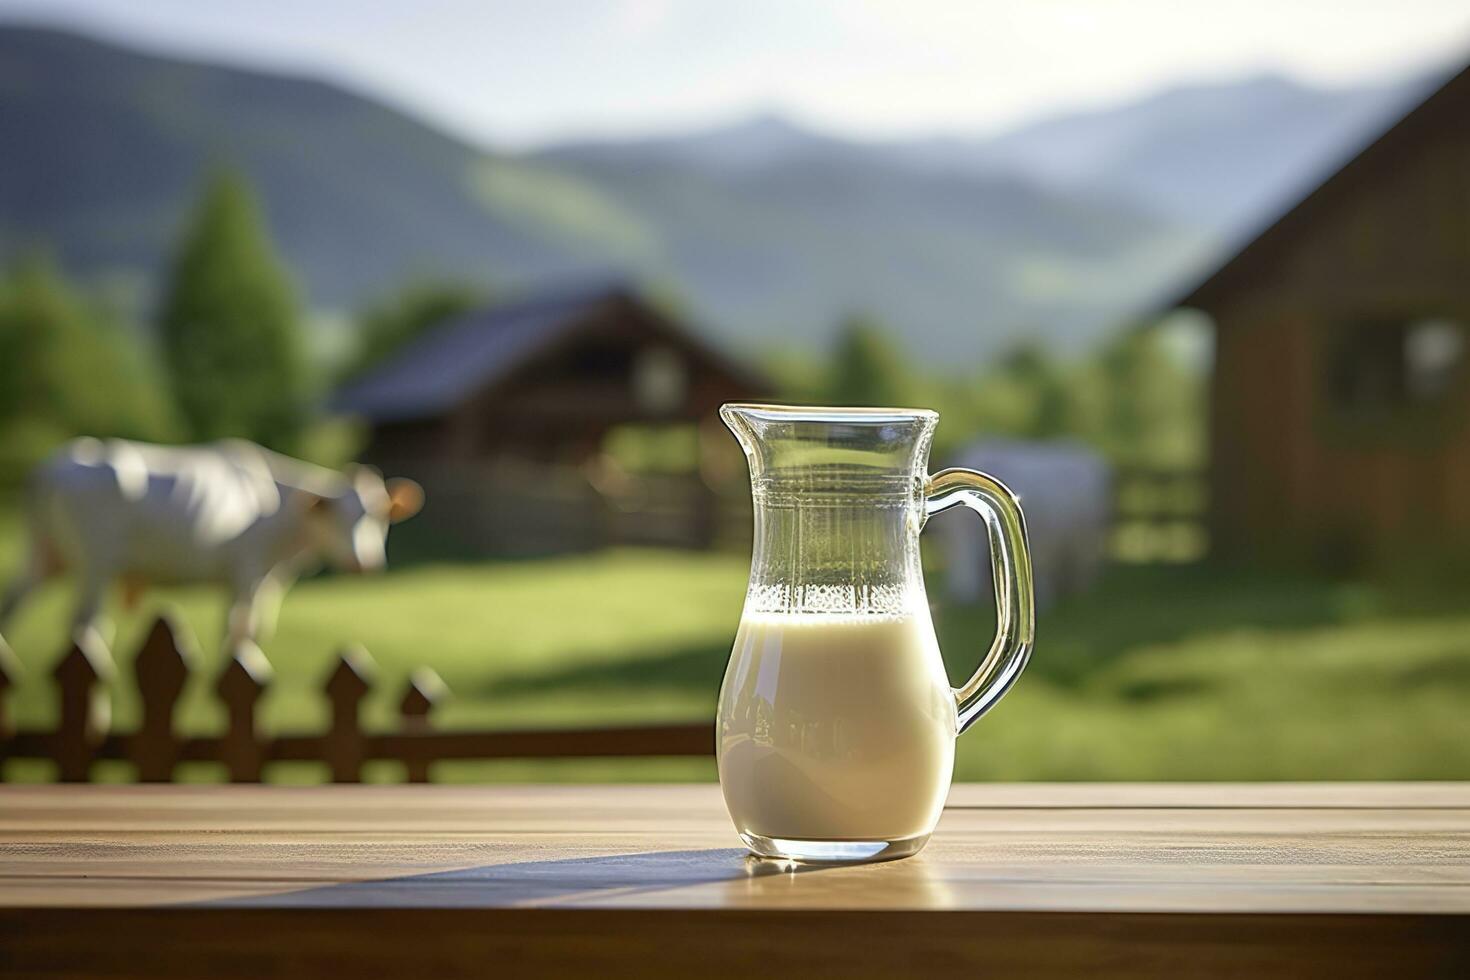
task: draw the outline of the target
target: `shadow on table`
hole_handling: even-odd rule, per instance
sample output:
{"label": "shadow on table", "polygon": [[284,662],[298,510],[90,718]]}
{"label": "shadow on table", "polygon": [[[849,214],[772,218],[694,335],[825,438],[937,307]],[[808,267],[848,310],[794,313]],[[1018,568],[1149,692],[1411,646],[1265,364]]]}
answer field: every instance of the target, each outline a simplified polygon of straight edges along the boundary
{"label": "shadow on table", "polygon": [[754,858],[740,848],[668,851],[501,864],[385,879],[340,883],[281,894],[215,901],[208,905],[291,907],[485,907],[544,904],[594,904],[605,899],[635,896],[685,886],[741,881],[759,877],[805,873],[819,868]]}

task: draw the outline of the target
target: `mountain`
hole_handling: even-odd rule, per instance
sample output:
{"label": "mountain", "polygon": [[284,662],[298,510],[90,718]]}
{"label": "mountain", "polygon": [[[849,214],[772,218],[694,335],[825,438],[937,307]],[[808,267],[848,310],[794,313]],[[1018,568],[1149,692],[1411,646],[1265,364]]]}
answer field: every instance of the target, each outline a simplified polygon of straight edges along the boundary
{"label": "mountain", "polygon": [[1194,238],[1138,209],[1097,199],[1043,191],[1014,176],[917,175],[860,153],[794,157],[773,166],[693,165],[683,153],[662,157],[642,153],[580,156],[552,150],[535,161],[597,188],[624,211],[638,215],[661,248],[673,280],[689,289],[700,310],[714,310],[730,322],[775,338],[824,337],[837,315],[862,309],[905,331],[921,359],[974,354],[1024,328],[1041,329],[1060,339],[1089,331],[1137,298],[1131,287],[1147,278],[1162,249],[1195,245]]}
{"label": "mountain", "polygon": [[671,135],[628,139],[572,141],[558,144],[544,150],[545,157],[588,163],[629,164],[644,162],[676,163],[726,174],[750,172],[782,165],[795,159],[811,159],[821,156],[844,156],[865,150],[865,144],[821,135],[794,123],[777,113],[764,113],[734,122]]}
{"label": "mountain", "polygon": [[1270,74],[1233,82],[1179,86],[1115,107],[1057,115],[989,136],[952,135],[863,143],[812,132],[776,115],[763,115],[728,126],[671,137],[563,144],[545,151],[551,157],[593,163],[680,161],[718,172],[738,172],[859,156],[925,175],[1023,179],[1043,190],[1128,204],[1217,236],[1239,232],[1286,207],[1431,92],[1444,77],[1438,72],[1383,85],[1322,89]]}
{"label": "mountain", "polygon": [[227,163],[247,171],[261,193],[271,228],[316,305],[355,303],[417,269],[514,277],[575,271],[580,251],[554,230],[535,226],[476,194],[473,179],[485,156],[399,112],[323,83],[148,56],[76,36],[39,29],[0,29],[0,176],[0,242],[13,248],[37,241],[56,248],[69,266],[83,270],[134,269],[155,277],[173,244],[184,214],[210,168]]}
{"label": "mountain", "polygon": [[1330,89],[1309,88],[1280,76],[1266,75],[1237,83],[1178,87],[1121,107],[1039,121],[987,140],[973,142],[959,154],[952,146],[941,151],[951,159],[968,160],[972,169],[1027,173],[1048,188],[1132,201],[1188,224],[1230,236],[1259,223],[1293,202],[1429,93],[1437,79],[1419,78],[1383,86]]}
{"label": "mountain", "polygon": [[[750,267],[723,248],[733,236],[702,236],[684,246],[760,278],[759,302],[739,308],[755,320],[794,310],[803,318],[831,310],[834,296],[938,335],[944,323],[980,324],[993,339],[1025,326],[1061,340],[1085,340],[1206,270],[1233,243],[1273,219],[1426,96],[1441,79],[1427,75],[1387,85],[1321,89],[1266,75],[1231,83],[1180,86],[1118,107],[1051,117],[990,137],[951,136],[864,143],[812,131],[773,114],[680,135],[566,143],[541,150],[538,161],[574,171],[679,237],[693,202],[714,210],[728,202],[740,215],[696,226],[730,228],[738,219],[797,225],[798,236],[769,245]],[[671,199],[670,185],[701,185],[681,203]],[[847,222],[886,229],[875,243]],[[738,305],[712,282],[706,295]],[[780,275],[800,262],[804,278]]]}
{"label": "mountain", "polygon": [[772,115],[674,136],[618,141],[580,141],[515,155],[471,146],[386,105],[321,81],[161,57],[57,30],[0,27],[0,253],[43,242],[81,275],[128,273],[156,284],[190,202],[210,168],[227,164],[245,170],[260,191],[271,227],[314,308],[344,310],[422,275],[466,275],[510,289],[586,275],[623,274],[684,297],[695,320],[734,347],[826,343],[840,314],[865,309],[900,331],[918,359],[939,362],[979,357],[1024,330],[1065,342],[1087,342],[1214,255],[1240,203],[1299,176],[1303,159],[1324,157],[1391,100],[1386,90],[1315,92],[1280,80],[1173,92],[1111,111],[1053,119],[996,137],[865,143],[819,134]]}

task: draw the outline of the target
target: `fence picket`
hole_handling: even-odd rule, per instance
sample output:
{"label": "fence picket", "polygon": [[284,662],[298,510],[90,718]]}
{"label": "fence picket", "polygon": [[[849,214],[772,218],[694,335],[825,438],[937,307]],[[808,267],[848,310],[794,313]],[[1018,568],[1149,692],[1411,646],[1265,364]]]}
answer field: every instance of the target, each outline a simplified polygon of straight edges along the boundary
{"label": "fence picket", "polygon": [[3,746],[14,731],[14,726],[8,710],[8,696],[10,688],[14,685],[21,672],[19,663],[3,636],[0,636],[0,759],[3,759],[4,751]]}
{"label": "fence picket", "polygon": [[161,614],[154,623],[135,660],[134,670],[142,706],[142,719],[139,729],[130,741],[129,748],[141,782],[169,782],[182,746],[175,729],[175,709],[195,660],[186,632],[167,614]]}
{"label": "fence picket", "polygon": [[344,783],[358,782],[364,753],[364,735],[360,728],[360,703],[370,690],[376,675],[376,666],[363,647],[353,645],[340,651],[336,666],[326,682],[325,691],[331,703],[331,721],[329,730],[323,741],[323,756],[329,767],[333,782]]}
{"label": "fence picket", "polygon": [[259,702],[274,679],[271,665],[255,643],[239,643],[214,686],[229,715],[224,734],[181,735],[176,712],[197,658],[191,635],[172,612],[159,616],[138,652],[133,671],[142,707],[142,722],[133,732],[110,732],[109,684],[115,672],[111,654],[95,629],[79,633],[53,672],[59,691],[59,722],[55,728],[13,729],[7,695],[19,676],[19,666],[0,638],[0,764],[9,758],[54,760],[60,781],[87,781],[97,760],[130,760],[143,782],[169,780],[181,761],[220,763],[234,782],[261,782],[264,766],[271,761],[325,761],[335,782],[358,782],[366,759],[402,762],[407,782],[428,782],[430,764],[438,760],[626,756],[708,756],[712,742],[708,723],[600,728],[501,730],[439,730],[429,719],[435,707],[447,697],[448,688],[436,672],[424,667],[412,672],[398,702],[399,721],[395,731],[371,734],[363,730],[361,704],[374,685],[376,666],[365,650],[355,646],[342,650],[324,686],[332,717],[327,732],[263,733],[259,721]]}
{"label": "fence picket", "polygon": [[64,782],[84,782],[88,780],[95,751],[110,724],[110,702],[105,685],[116,674],[111,655],[97,630],[86,627],[75,632],[73,644],[57,665],[54,675],[59,687],[59,725],[55,734],[54,751],[59,779]]}
{"label": "fence picket", "polygon": [[228,727],[220,745],[220,758],[227,768],[232,782],[260,782],[265,753],[257,728],[256,705],[273,678],[273,671],[263,652],[252,642],[244,641],[236,647],[229,663],[221,675],[216,688],[228,711]]}
{"label": "fence picket", "polygon": [[[448,692],[447,686],[437,673],[430,668],[424,667],[414,671],[411,675],[400,703],[400,730],[405,734],[427,733],[433,729],[429,716],[435,704],[444,699]],[[414,783],[425,783],[429,781],[429,766],[432,758],[416,744],[405,748],[404,761],[407,781]]]}

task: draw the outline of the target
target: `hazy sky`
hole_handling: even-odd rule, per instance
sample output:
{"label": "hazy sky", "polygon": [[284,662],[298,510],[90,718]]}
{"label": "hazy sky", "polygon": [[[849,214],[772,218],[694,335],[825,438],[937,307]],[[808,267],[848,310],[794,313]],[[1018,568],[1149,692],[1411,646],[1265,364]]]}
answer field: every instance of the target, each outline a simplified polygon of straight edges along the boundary
{"label": "hazy sky", "polygon": [[249,0],[0,0],[0,18],[67,23],[165,51],[195,53],[239,63],[304,71],[385,96],[485,143],[526,144],[571,133],[631,133],[721,122],[757,111],[775,110],[824,129],[862,136],[990,130],[1042,113],[1116,101],[1173,83],[1226,78],[1270,70],[1325,84],[1346,84],[1470,60],[1470,2],[1460,0],[1025,0],[1016,3],[969,0],[513,0]]}

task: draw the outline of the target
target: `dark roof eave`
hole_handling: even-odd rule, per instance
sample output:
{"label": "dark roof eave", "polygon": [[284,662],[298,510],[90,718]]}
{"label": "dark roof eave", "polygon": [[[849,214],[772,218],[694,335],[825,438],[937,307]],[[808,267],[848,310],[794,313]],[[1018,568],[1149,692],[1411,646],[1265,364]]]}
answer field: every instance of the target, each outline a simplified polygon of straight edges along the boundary
{"label": "dark roof eave", "polygon": [[449,409],[418,406],[400,409],[361,409],[345,404],[340,404],[334,401],[329,403],[330,411],[335,415],[349,417],[374,426],[436,421],[444,418]]}
{"label": "dark roof eave", "polygon": [[434,348],[444,349],[446,339],[453,345],[456,331],[477,330],[477,323],[512,320],[551,307],[553,329],[536,331],[534,342],[516,343],[487,360],[474,386],[478,391],[506,376],[528,357],[578,330],[589,312],[606,303],[624,304],[651,327],[757,396],[775,388],[759,370],[729,356],[643,299],[635,290],[622,283],[602,283],[593,288],[533,297],[494,308],[467,312],[410,343],[403,352],[334,392],[326,402],[333,412],[356,416],[372,424],[421,422],[443,417],[459,403],[466,377],[451,391],[437,391],[437,397],[404,399],[404,377],[410,377],[414,368],[406,368],[406,361],[422,371],[426,354],[432,362]]}
{"label": "dark roof eave", "polygon": [[1403,150],[1436,125],[1441,112],[1452,113],[1455,100],[1470,92],[1470,66],[1457,72],[1371,142],[1260,231],[1251,237],[1222,265],[1176,299],[1156,309],[1156,315],[1182,308],[1191,308],[1209,311],[1244,280],[1253,275],[1258,265],[1312,222],[1320,211],[1332,204],[1382,167],[1388,166]]}

